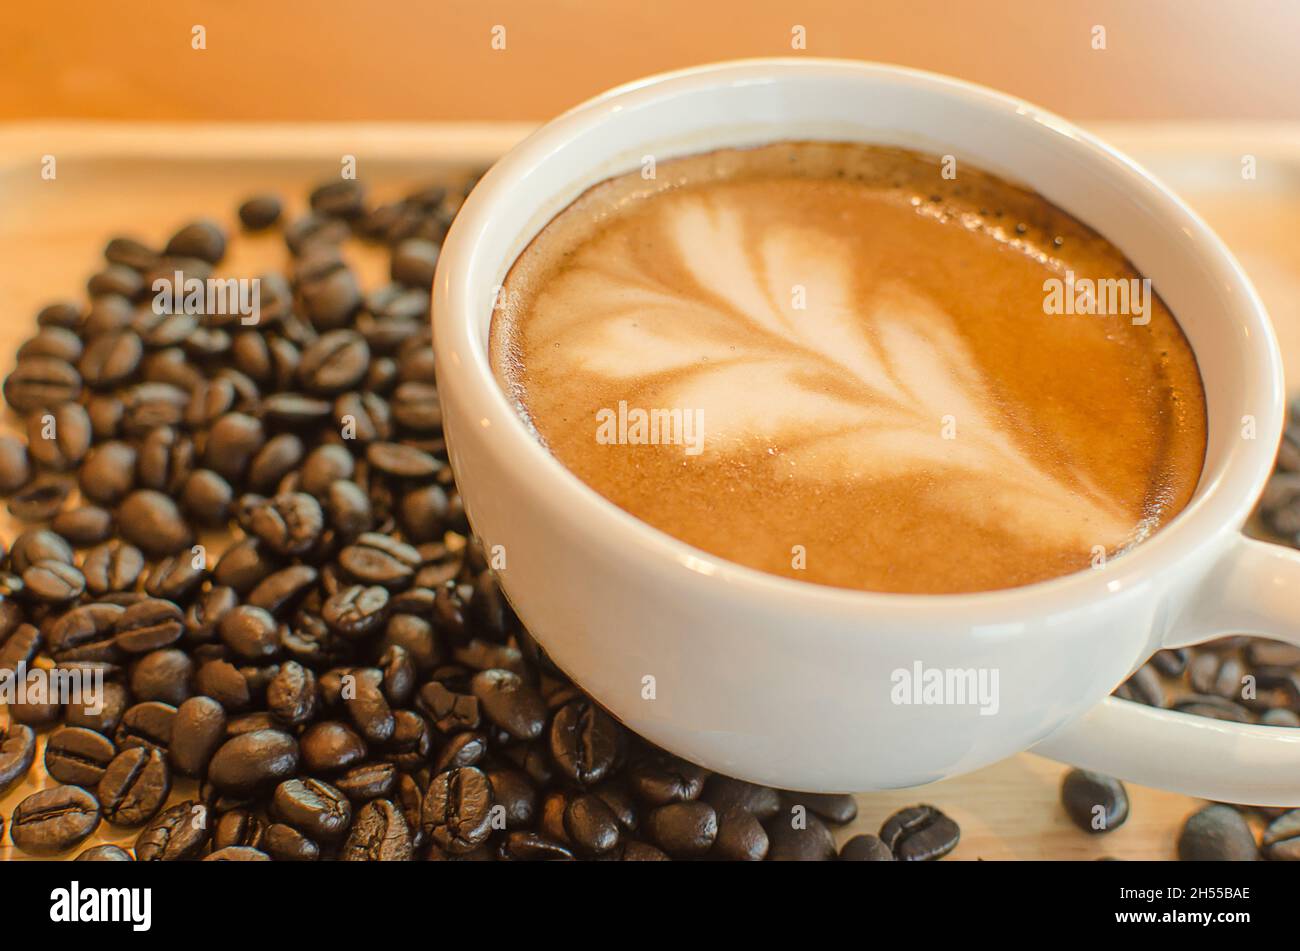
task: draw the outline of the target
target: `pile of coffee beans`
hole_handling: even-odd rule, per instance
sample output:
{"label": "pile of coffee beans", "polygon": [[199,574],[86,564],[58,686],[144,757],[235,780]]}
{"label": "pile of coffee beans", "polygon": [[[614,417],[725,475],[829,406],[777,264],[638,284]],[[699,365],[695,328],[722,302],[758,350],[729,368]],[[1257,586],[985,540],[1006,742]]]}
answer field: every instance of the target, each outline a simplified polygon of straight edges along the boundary
{"label": "pile of coffee beans", "polygon": [[[941,858],[957,845],[958,826],[931,805],[905,809],[838,850],[831,830],[856,818],[852,797],[792,794],[710,773],[657,749],[625,729],[557,670],[516,619],[467,523],[445,452],[428,318],[429,294],[442,237],[466,192],[431,187],[377,206],[358,182],[341,179],[311,191],[309,212],[282,225],[290,272],[260,275],[260,317],[159,306],[155,281],[207,281],[225,256],[229,236],[210,220],[187,223],[160,249],[123,235],[107,242],[104,267],[88,281],[89,301],[45,306],[2,391],[22,421],[26,437],[0,436],[0,489],[13,516],[28,525],[4,552],[0,581],[0,668],[105,678],[102,707],[48,697],[11,705],[0,733],[0,795],[32,771],[39,732],[45,733],[44,768],[55,785],[24,798],[0,824],[18,850],[38,855],[70,853],[103,824],[134,832],[134,854],[113,844],[88,848],[82,860],[567,860],[571,859],[906,860]],[[366,293],[342,250],[352,238],[388,248],[391,282]],[[276,195],[256,195],[237,209],[246,230],[279,228],[285,207]]]}

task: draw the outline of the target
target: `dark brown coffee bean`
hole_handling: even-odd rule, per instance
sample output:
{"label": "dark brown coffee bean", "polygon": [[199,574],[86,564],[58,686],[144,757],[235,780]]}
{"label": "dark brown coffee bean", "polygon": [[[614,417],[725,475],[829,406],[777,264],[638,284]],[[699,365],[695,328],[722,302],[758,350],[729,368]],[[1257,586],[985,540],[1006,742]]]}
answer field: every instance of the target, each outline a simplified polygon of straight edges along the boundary
{"label": "dark brown coffee bean", "polygon": [[77,598],[85,591],[86,583],[81,571],[60,561],[42,560],[33,565],[23,572],[22,578],[26,595],[30,598],[49,604],[64,604]]}
{"label": "dark brown coffee bean", "polygon": [[354,679],[350,691],[344,693],[343,704],[353,724],[368,743],[380,744],[388,742],[392,738],[395,727],[394,717],[382,690],[383,678],[382,672],[374,668],[358,668],[349,675]]}
{"label": "dark brown coffee bean", "polygon": [[442,467],[442,463],[428,454],[403,443],[381,442],[373,442],[367,448],[366,455],[367,461],[374,470],[397,479],[427,479],[433,477]]}
{"label": "dark brown coffee bean", "polygon": [[170,807],[160,813],[142,830],[135,843],[135,853],[138,861],[186,861],[198,859],[210,838],[209,812],[206,806],[194,800],[188,800]]}
{"label": "dark brown coffee bean", "polygon": [[389,598],[387,590],[377,585],[368,587],[352,585],[329,597],[322,606],[321,616],[330,629],[346,638],[354,640],[362,638],[372,633],[382,625],[386,617]]}
{"label": "dark brown coffee bean", "polygon": [[12,495],[8,507],[10,514],[20,521],[31,522],[45,522],[57,517],[75,486],[71,477],[57,474],[40,474]]}
{"label": "dark brown coffee bean", "polygon": [[213,849],[236,848],[260,848],[268,824],[252,810],[236,808],[221,815],[216,822],[212,838]]}
{"label": "dark brown coffee bean", "polygon": [[218,633],[223,643],[239,658],[245,661],[260,662],[272,659],[279,654],[278,625],[270,613],[263,609],[249,605],[242,605],[225,612],[218,625]]}
{"label": "dark brown coffee bean", "polygon": [[836,849],[833,835],[823,821],[815,815],[797,809],[793,812],[778,814],[765,825],[769,841],[767,861],[830,861],[836,858]]}
{"label": "dark brown coffee bean", "polygon": [[1232,807],[1224,804],[1211,804],[1196,812],[1186,820],[1178,839],[1178,854],[1181,861],[1254,861],[1258,859],[1258,850],[1252,830],[1243,815]]}
{"label": "dark brown coffee bean", "polygon": [[540,736],[546,725],[547,711],[545,702],[537,691],[523,681],[519,675],[507,670],[492,669],[476,673],[471,682],[471,689],[487,719],[517,740],[531,740]]}
{"label": "dark brown coffee bean", "polygon": [[492,830],[492,792],[490,783],[484,773],[475,767],[450,769],[434,776],[426,793],[422,808],[422,820],[425,832],[433,843],[451,855],[463,855],[473,850],[485,842]]}
{"label": "dark brown coffee bean", "polygon": [[267,688],[267,709],[280,721],[291,726],[304,725],[312,720],[318,707],[318,693],[316,676],[311,670],[291,660],[282,663]]}
{"label": "dark brown coffee bean", "polygon": [[1127,794],[1122,782],[1101,774],[1077,769],[1072,769],[1066,775],[1062,784],[1061,796],[1066,812],[1078,827],[1086,832],[1107,832],[1122,825],[1128,817],[1129,805]]}
{"label": "dark brown coffee bean", "polygon": [[78,473],[78,484],[83,496],[102,505],[110,506],[115,505],[131,491],[135,480],[136,450],[126,442],[108,441],[97,445],[90,449]]}
{"label": "dark brown coffee bean", "polygon": [[17,360],[33,357],[46,357],[60,360],[75,366],[83,350],[82,340],[71,330],[61,327],[50,326],[40,328],[36,335],[24,342],[17,352]]}
{"label": "dark brown coffee bean", "polygon": [[31,477],[32,469],[26,446],[23,442],[9,435],[0,435],[0,495],[8,496],[23,486]]}
{"label": "dark brown coffee bean", "polygon": [[343,179],[318,186],[310,192],[309,202],[313,211],[325,216],[348,219],[357,218],[363,214],[365,207],[365,187],[355,179]]}
{"label": "dark brown coffee bean", "polygon": [[24,415],[33,411],[54,408],[77,399],[81,392],[82,382],[80,374],[74,367],[65,361],[51,357],[33,356],[18,361],[15,368],[5,380],[3,386],[3,396],[14,411]]}
{"label": "dark brown coffee bean", "polygon": [[325,499],[331,486],[338,480],[351,480],[355,471],[355,461],[352,455],[342,446],[335,444],[325,444],[314,449],[305,457],[301,471],[301,489],[320,499]]}
{"label": "dark brown coffee bean", "polygon": [[39,410],[29,415],[27,421],[28,453],[36,463],[50,470],[65,471],[75,468],[82,461],[89,449],[92,435],[90,419],[84,407],[77,403],[65,403],[51,409]]}
{"label": "dark brown coffee bean", "polygon": [[117,619],[114,627],[116,648],[128,653],[144,653],[171,645],[180,639],[184,631],[184,615],[180,608],[170,601],[150,598],[129,606]]}
{"label": "dark brown coffee bean", "polygon": [[193,534],[173,500],[165,494],[151,490],[137,490],[126,497],[118,510],[117,519],[122,536],[148,554],[159,557],[173,554],[193,544]]}
{"label": "dark brown coffee bean", "polygon": [[563,845],[545,838],[534,832],[521,830],[510,832],[502,841],[498,851],[499,860],[528,862],[537,861],[573,861],[574,857],[571,851]]}
{"label": "dark brown coffee bean", "polygon": [[282,565],[271,552],[263,550],[260,542],[254,538],[245,538],[227,548],[214,569],[213,578],[218,585],[230,587],[240,594],[247,594]]}
{"label": "dark brown coffee bean", "polygon": [[329,330],[303,352],[298,370],[300,383],[306,392],[316,395],[334,395],[354,387],[363,379],[370,360],[370,350],[365,338],[353,330]]}
{"label": "dark brown coffee bean", "polygon": [[1174,705],[1174,710],[1199,716],[1231,722],[1248,723],[1252,721],[1252,717],[1246,708],[1230,700],[1214,695],[1189,694],[1179,698]]}
{"label": "dark brown coffee bean", "polygon": [[316,861],[320,856],[320,846],[290,826],[283,823],[274,823],[267,827],[263,840],[264,850],[276,861]]}
{"label": "dark brown coffee bean", "polygon": [[567,704],[555,714],[550,731],[550,748],[554,761],[564,774],[581,785],[592,785],[601,781],[613,767],[618,751],[620,741],[618,724],[592,702],[584,699]]}
{"label": "dark brown coffee bean", "polygon": [[439,255],[439,246],[430,241],[414,238],[400,242],[393,250],[390,272],[393,280],[402,284],[427,290],[433,286],[433,278]]}
{"label": "dark brown coffee bean", "polygon": [[145,825],[163,805],[171,789],[171,779],[165,756],[157,749],[133,748],[122,751],[108,765],[98,785],[97,797],[102,806],[104,818],[111,823],[127,827]]}
{"label": "dark brown coffee bean", "polygon": [[26,797],[15,807],[10,824],[10,839],[19,850],[35,855],[52,855],[70,850],[91,835],[100,822],[100,808],[94,797],[83,788],[73,785],[61,785],[42,790]]}
{"label": "dark brown coffee bean", "polygon": [[34,731],[29,727],[20,723],[11,723],[0,728],[0,796],[26,778],[35,757],[36,739]]}
{"label": "dark brown coffee bean", "polygon": [[717,815],[717,832],[710,854],[712,858],[727,861],[762,861],[767,855],[769,844],[767,832],[757,818],[748,812],[737,808]]}
{"label": "dark brown coffee bean", "polygon": [[251,461],[264,444],[266,437],[261,423],[253,417],[237,412],[229,412],[217,419],[209,431],[203,454],[204,465],[231,483],[241,481]]}
{"label": "dark brown coffee bean", "polygon": [[712,848],[719,832],[718,818],[713,808],[706,803],[695,801],[686,802],[678,801],[661,806],[651,811],[647,817],[647,829],[652,841],[671,856],[679,858],[693,858],[706,855]]}
{"label": "dark brown coffee bean", "polygon": [[47,741],[44,753],[44,763],[47,773],[59,783],[93,788],[98,784],[108,766],[116,755],[116,749],[110,740],[97,732],[77,727],[64,727],[52,733]]}
{"label": "dark brown coffee bean", "polygon": [[874,835],[868,834],[859,834],[848,840],[840,850],[839,857],[841,861],[894,861],[894,855],[881,839]]}
{"label": "dark brown coffee bean", "polygon": [[119,846],[108,844],[91,847],[78,854],[75,861],[115,861],[130,862],[134,860],[130,853]]}
{"label": "dark brown coffee bean", "polygon": [[219,263],[224,255],[226,247],[226,237],[221,228],[214,222],[207,220],[199,220],[184,226],[171,237],[164,250],[165,255],[193,258],[212,264]]}
{"label": "dark brown coffee bean", "polygon": [[77,508],[61,512],[52,521],[50,528],[78,548],[86,548],[103,543],[112,537],[114,525],[112,515],[108,510],[94,505],[85,505]]}
{"label": "dark brown coffee bean", "polygon": [[953,850],[960,840],[960,831],[956,823],[933,806],[919,805],[901,810],[890,817],[881,828],[880,837],[900,861],[922,861],[939,859]]}
{"label": "dark brown coffee bean", "polygon": [[795,805],[802,805],[809,811],[828,821],[837,825],[842,825],[853,821],[857,815],[857,803],[853,796],[845,794],[824,794],[787,792],[782,795],[782,802],[786,810]]}
{"label": "dark brown coffee bean", "polygon": [[83,564],[87,588],[92,595],[101,596],[111,592],[129,591],[134,588],[145,566],[144,554],[133,545],[120,544],[116,542],[108,542],[90,549]]}
{"label": "dark brown coffee bean", "polygon": [[563,818],[564,827],[569,839],[579,851],[588,856],[596,856],[611,852],[619,846],[621,831],[620,826],[612,810],[598,797],[590,793],[583,793],[566,800]]}
{"label": "dark brown coffee bean", "polygon": [[1163,707],[1166,703],[1165,691],[1155,668],[1148,663],[1136,671],[1113,692],[1116,697],[1150,706]]}
{"label": "dark brown coffee bean", "polygon": [[110,737],[114,734],[128,705],[128,697],[126,691],[120,684],[106,682],[97,697],[67,704],[65,708],[64,723],[71,727],[85,727]]}
{"label": "dark brown coffee bean", "polygon": [[270,550],[285,556],[306,554],[317,542],[324,527],[324,516],[319,503],[313,496],[303,492],[279,494],[253,510],[249,528]]}
{"label": "dark brown coffee bean", "polygon": [[392,763],[384,762],[371,762],[352,767],[335,779],[335,784],[353,803],[364,803],[375,799],[386,798],[394,795],[398,792],[400,774]]}
{"label": "dark brown coffee bean", "polygon": [[225,739],[227,720],[226,712],[219,702],[207,696],[194,696],[179,705],[173,724],[169,750],[171,764],[180,775],[198,778],[205,776],[210,759]]}
{"label": "dark brown coffee bean", "polygon": [[134,704],[125,710],[113,738],[120,751],[135,747],[154,748],[166,753],[170,744],[176,711],[176,707],[155,701]]}
{"label": "dark brown coffee bean", "polygon": [[1263,835],[1261,843],[1264,858],[1274,861],[1300,861],[1300,810],[1289,810],[1280,815],[1269,824]]}
{"label": "dark brown coffee bean", "polygon": [[298,745],[292,736],[277,730],[268,729],[242,734],[226,741],[216,752],[209,763],[208,778],[217,789],[233,795],[252,795],[268,789],[296,772],[299,761]]}
{"label": "dark brown coffee bean", "polygon": [[263,230],[277,224],[282,212],[282,203],[277,195],[268,193],[252,196],[239,205],[238,213],[242,226],[249,231]]}
{"label": "dark brown coffee bean", "polygon": [[702,798],[711,804],[719,814],[738,808],[753,815],[761,822],[765,822],[777,815],[782,809],[780,796],[778,790],[716,774],[708,778]]}

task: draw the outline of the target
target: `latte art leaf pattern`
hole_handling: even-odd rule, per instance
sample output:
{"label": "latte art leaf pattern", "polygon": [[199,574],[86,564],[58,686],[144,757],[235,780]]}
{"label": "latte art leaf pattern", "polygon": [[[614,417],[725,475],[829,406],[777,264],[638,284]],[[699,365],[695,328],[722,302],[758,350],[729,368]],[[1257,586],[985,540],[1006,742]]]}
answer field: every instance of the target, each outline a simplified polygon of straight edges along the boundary
{"label": "latte art leaf pattern", "polygon": [[756,229],[742,208],[724,197],[695,195],[675,201],[662,217],[663,243],[656,253],[671,255],[699,292],[690,294],[655,277],[636,254],[578,254],[565,275],[564,296],[588,303],[580,319],[556,320],[547,326],[581,371],[634,388],[640,405],[702,410],[706,433],[702,463],[736,459],[783,469],[790,479],[824,487],[847,481],[913,479],[937,503],[970,518],[1054,543],[1113,549],[1135,540],[1134,515],[1066,458],[1046,467],[1025,447],[1026,425],[1015,406],[1003,406],[944,308],[901,281],[875,282],[868,288],[856,280],[850,252],[834,234],[792,223]]}

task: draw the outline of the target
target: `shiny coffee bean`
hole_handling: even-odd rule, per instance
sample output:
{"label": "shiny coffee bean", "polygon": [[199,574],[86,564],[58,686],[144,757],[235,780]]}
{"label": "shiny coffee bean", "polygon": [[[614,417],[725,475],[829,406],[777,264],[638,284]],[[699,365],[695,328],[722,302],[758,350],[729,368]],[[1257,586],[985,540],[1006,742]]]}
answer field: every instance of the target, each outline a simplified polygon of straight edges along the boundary
{"label": "shiny coffee bean", "polygon": [[367,746],[361,736],[348,724],[333,720],[325,720],[312,724],[301,736],[302,763],[304,770],[312,775],[329,775],[341,772],[364,761],[367,754]]}
{"label": "shiny coffee bean", "polygon": [[266,729],[243,734],[228,740],[213,755],[208,767],[208,779],[220,791],[235,795],[251,795],[267,790],[295,773],[299,764],[298,744],[292,736],[281,731]]}
{"label": "shiny coffee bean", "polygon": [[35,758],[36,746],[35,732],[29,727],[20,723],[11,723],[0,728],[0,795],[14,787],[26,777]]}
{"label": "shiny coffee bean", "polygon": [[19,850],[35,855],[53,855],[70,850],[91,835],[100,822],[100,807],[94,797],[82,787],[71,785],[61,785],[42,790],[26,797],[14,808],[10,824],[10,839]]}
{"label": "shiny coffee bean", "polygon": [[886,820],[881,829],[880,838],[900,861],[934,860],[942,857],[957,846],[961,833],[955,822],[931,805],[919,805],[901,810]]}
{"label": "shiny coffee bean", "polygon": [[840,850],[839,857],[841,861],[894,861],[894,855],[878,836],[867,834],[860,834],[848,840]]}
{"label": "shiny coffee bean", "polygon": [[158,749],[136,748],[126,749],[116,756],[107,767],[97,787],[97,797],[102,806],[104,818],[112,824],[129,827],[144,825],[156,814],[166,800],[171,788],[171,775],[164,755]]}
{"label": "shiny coffee bean", "polygon": [[170,807],[156,815],[141,832],[135,843],[135,853],[138,861],[186,861],[199,859],[210,838],[210,817],[208,808],[195,800],[188,800]]}
{"label": "shiny coffee bean", "polygon": [[1254,861],[1258,859],[1258,849],[1252,830],[1241,813],[1231,806],[1220,804],[1210,804],[1187,818],[1177,841],[1178,858],[1183,861]]}
{"label": "shiny coffee bean", "polygon": [[340,856],[343,861],[409,861],[413,854],[412,832],[401,810],[387,799],[376,799],[368,803],[359,810]]}
{"label": "shiny coffee bean", "polygon": [[426,793],[422,809],[424,831],[431,841],[444,851],[453,855],[463,855],[483,844],[491,832],[491,809],[493,804],[491,785],[484,773],[475,767],[450,769],[434,776]]}
{"label": "shiny coffee bean", "polygon": [[600,782],[612,769],[618,753],[620,740],[618,724],[591,701],[583,699],[574,701],[561,708],[554,716],[550,730],[550,749],[555,762],[561,771],[573,781],[584,786]]}
{"label": "shiny coffee bean", "polygon": [[278,819],[294,827],[307,836],[317,841],[328,841],[344,835],[352,821],[352,807],[347,797],[337,788],[320,779],[290,779],[279,784],[272,795],[271,810]]}
{"label": "shiny coffee bean", "polygon": [[155,701],[134,704],[125,710],[114,735],[114,741],[120,751],[135,747],[154,748],[166,753],[170,744],[177,709],[171,705]]}
{"label": "shiny coffee bean", "polygon": [[1086,832],[1107,832],[1122,825],[1128,817],[1129,805],[1127,794],[1122,782],[1102,774],[1076,769],[1072,769],[1066,775],[1062,783],[1061,798],[1066,811],[1076,826]]}
{"label": "shiny coffee bean", "polygon": [[194,696],[180,704],[173,722],[169,752],[171,764],[180,775],[197,778],[205,776],[210,761],[215,752],[225,740],[227,717],[225,710],[220,703],[208,696]]}
{"label": "shiny coffee bean", "polygon": [[78,854],[75,861],[116,861],[129,862],[134,860],[130,853],[119,846],[108,844],[91,847]]}
{"label": "shiny coffee bean", "polygon": [[45,746],[44,757],[45,768],[50,777],[60,783],[92,788],[97,785],[116,754],[116,748],[108,738],[91,730],[75,727],[63,727],[50,734]]}

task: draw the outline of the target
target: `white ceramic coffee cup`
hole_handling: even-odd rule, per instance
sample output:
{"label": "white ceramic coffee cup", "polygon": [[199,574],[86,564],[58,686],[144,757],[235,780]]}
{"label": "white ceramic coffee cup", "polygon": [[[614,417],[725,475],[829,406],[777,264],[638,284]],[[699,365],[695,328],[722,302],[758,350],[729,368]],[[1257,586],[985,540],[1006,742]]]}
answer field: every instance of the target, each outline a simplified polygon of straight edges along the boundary
{"label": "white ceramic coffee cup", "polygon": [[[916,785],[961,773],[1026,749],[1135,781],[1217,800],[1300,806],[1300,730],[1221,722],[1106,698],[1110,691],[1156,651],[1231,633],[1256,633],[1300,644],[1300,554],[1243,538],[1241,529],[1269,475],[1285,415],[1281,362],[1272,329],[1255,291],[1222,243],[1184,204],[1124,156],[1063,120],[1022,101],[954,79],[885,65],[813,59],[730,62],[653,77],[608,92],[548,123],[498,162],[467,199],[441,251],[433,304],[438,383],[451,458],[474,530],[505,559],[500,582],[520,617],[556,663],[628,726],[679,755],[740,778],[809,791],[853,791]],[[912,146],[1023,182],[1104,234],[1146,274],[1175,314],[1198,356],[1208,404],[1208,450],[1198,490],[1188,507],[1152,539],[1101,568],[1015,589],[968,595],[919,596],[855,592],[788,580],[726,562],[661,533],[611,504],[570,473],[535,440],[494,380],[487,355],[494,294],[517,255],[547,221],[593,183],[642,164],[642,160],[788,139],[832,139]],[[997,705],[897,703],[895,671],[914,671],[997,671]],[[953,551],[953,558],[997,558],[996,551]]]}

